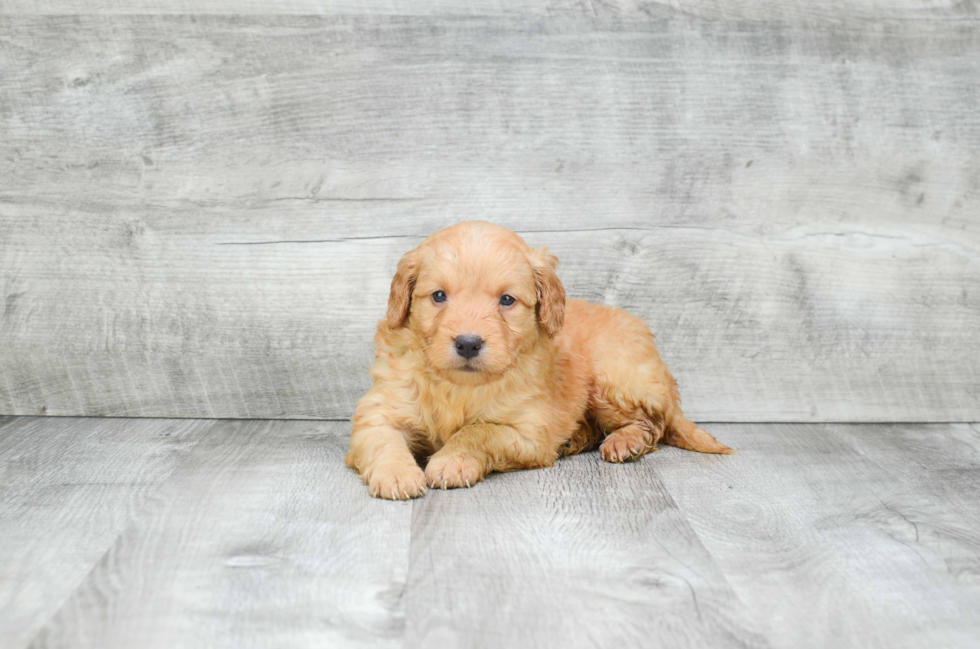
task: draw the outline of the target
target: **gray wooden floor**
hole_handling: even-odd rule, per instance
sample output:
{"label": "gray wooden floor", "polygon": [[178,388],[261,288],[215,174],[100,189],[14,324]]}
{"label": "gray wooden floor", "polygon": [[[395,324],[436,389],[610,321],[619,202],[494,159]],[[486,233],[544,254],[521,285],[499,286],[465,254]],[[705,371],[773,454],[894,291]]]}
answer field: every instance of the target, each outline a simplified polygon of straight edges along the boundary
{"label": "gray wooden floor", "polygon": [[715,424],[710,429],[741,452],[729,458],[665,448],[629,466],[604,465],[594,453],[563,460],[552,469],[495,475],[472,490],[436,492],[410,504],[373,500],[342,462],[349,429],[346,422],[16,417],[0,419],[0,638],[3,647],[158,647],[536,646],[976,647],[980,642],[980,427],[968,424],[849,425]]}

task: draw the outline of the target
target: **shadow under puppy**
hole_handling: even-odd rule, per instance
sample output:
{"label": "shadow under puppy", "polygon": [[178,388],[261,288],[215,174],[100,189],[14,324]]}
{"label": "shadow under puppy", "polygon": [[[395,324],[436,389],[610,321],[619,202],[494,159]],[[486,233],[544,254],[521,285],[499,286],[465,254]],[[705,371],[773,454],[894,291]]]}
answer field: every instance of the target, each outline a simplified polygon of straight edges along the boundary
{"label": "shadow under puppy", "polygon": [[[371,369],[374,384],[357,405],[346,463],[358,471],[374,496],[398,500],[422,496],[428,487],[471,487],[491,472],[550,466],[560,457],[599,446],[602,460],[621,463],[654,450],[658,442],[711,454],[735,452],[684,417],[675,380],[660,357],[648,326],[622,309],[567,298],[555,271],[558,259],[546,249],[531,249],[515,232],[487,222],[463,222],[434,233],[400,260],[392,283],[386,318],[379,322],[376,337],[376,359]],[[414,457],[429,457],[424,473]]]}

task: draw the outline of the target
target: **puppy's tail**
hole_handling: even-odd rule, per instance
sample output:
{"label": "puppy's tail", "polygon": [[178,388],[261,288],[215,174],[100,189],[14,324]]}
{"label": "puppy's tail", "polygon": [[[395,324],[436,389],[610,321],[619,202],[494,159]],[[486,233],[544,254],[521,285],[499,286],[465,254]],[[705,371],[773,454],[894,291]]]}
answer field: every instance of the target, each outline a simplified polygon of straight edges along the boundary
{"label": "puppy's tail", "polygon": [[720,443],[710,434],[697,426],[683,415],[677,414],[665,431],[663,442],[669,445],[697,452],[720,454],[734,454],[736,451]]}

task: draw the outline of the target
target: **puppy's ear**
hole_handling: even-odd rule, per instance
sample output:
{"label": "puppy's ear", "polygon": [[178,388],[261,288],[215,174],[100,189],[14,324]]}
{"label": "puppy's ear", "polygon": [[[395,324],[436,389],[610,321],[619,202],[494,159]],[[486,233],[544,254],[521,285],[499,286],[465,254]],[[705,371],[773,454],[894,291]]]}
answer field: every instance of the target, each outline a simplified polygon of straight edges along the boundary
{"label": "puppy's ear", "polygon": [[565,290],[555,271],[558,264],[558,258],[545,248],[529,251],[528,257],[534,276],[537,298],[537,315],[543,329],[549,337],[554,337],[562,328],[565,310]]}
{"label": "puppy's ear", "polygon": [[418,250],[414,249],[403,255],[398,264],[396,272],[392,280],[386,318],[388,326],[392,329],[401,328],[410,314],[411,298],[418,274],[419,258]]}

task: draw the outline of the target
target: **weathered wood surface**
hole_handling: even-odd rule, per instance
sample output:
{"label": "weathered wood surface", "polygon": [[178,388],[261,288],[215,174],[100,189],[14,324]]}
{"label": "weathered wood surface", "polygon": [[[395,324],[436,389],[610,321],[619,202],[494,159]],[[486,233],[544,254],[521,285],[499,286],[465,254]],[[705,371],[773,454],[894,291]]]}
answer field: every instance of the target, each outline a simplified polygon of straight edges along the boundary
{"label": "weathered wood surface", "polygon": [[343,463],[347,440],[347,426],[330,422],[251,421],[217,423],[162,489],[145,516],[121,536],[31,644],[35,647],[314,647],[399,646],[404,624],[401,604],[408,562],[411,504],[394,504],[370,498],[359,479]]}
{"label": "weathered wood surface", "polygon": [[[588,0],[315,0],[150,0],[131,0],[123,4],[112,0],[5,0],[0,6],[0,14],[67,15],[80,14],[152,14],[175,15],[227,14],[248,15],[327,15],[472,16],[515,15],[547,16],[552,15],[590,16],[595,14],[588,6]],[[941,7],[938,12],[946,13]]]}
{"label": "weathered wood surface", "polygon": [[410,504],[374,500],[342,461],[348,430],[342,422],[215,422],[46,418],[8,420],[0,428],[0,550],[0,644],[4,647],[340,647],[373,646],[535,647],[624,646],[707,647],[975,647],[980,641],[980,425],[714,425],[712,432],[741,450],[735,457],[705,456],[666,447],[630,465],[607,465],[594,452],[562,460],[553,469],[497,474],[470,490],[436,491]]}
{"label": "weathered wood surface", "polygon": [[[834,427],[834,432],[903,483],[903,495],[910,492],[934,502],[941,502],[946,508],[955,511],[952,517],[980,521],[980,430],[974,425],[961,424],[957,425],[913,426],[899,424],[873,427],[844,425]],[[964,563],[954,557],[946,561],[952,576],[964,573],[980,576],[980,560],[972,555]],[[942,536],[943,530],[933,532],[937,536]],[[956,544],[951,544],[949,549],[956,549]]]}
{"label": "weathered wood surface", "polygon": [[460,15],[467,16],[524,15],[557,17],[655,19],[692,17],[721,20],[750,20],[797,23],[865,21],[942,19],[947,20],[976,20],[979,11],[971,0],[809,0],[805,2],[786,2],[779,0],[416,0],[208,0],[130,0],[124,3],[107,0],[5,0],[0,6],[0,14],[70,15],[75,14],[177,14],[383,15],[418,16]]}
{"label": "weathered wood surface", "polygon": [[561,648],[579,646],[628,647],[766,647],[758,613],[746,608],[695,534],[659,478],[657,461],[612,466],[593,453],[560,461],[555,468],[489,477],[490,483],[460,497],[460,492],[435,490],[415,504],[412,539],[412,561],[405,601],[407,646],[498,647],[513,646]]}
{"label": "weathered wood surface", "polygon": [[25,646],[104,557],[118,535],[140,517],[158,488],[213,424],[203,420],[163,420],[18,418],[0,428],[0,646],[11,649]]}
{"label": "weathered wood surface", "polygon": [[903,646],[972,647],[980,641],[980,506],[976,499],[980,466],[980,434],[974,426],[945,424],[888,426],[716,425],[712,431],[739,450],[739,461],[727,463],[681,452],[659,465],[659,475],[746,609],[765,612],[762,629],[776,646],[896,647]]}
{"label": "weathered wood surface", "polygon": [[[372,334],[397,257],[428,233],[462,218],[487,218],[507,225],[559,253],[570,294],[626,306],[652,324],[694,419],[719,421],[974,420],[979,418],[980,222],[980,31],[971,20],[911,19],[870,26],[829,1],[841,21],[721,22],[684,15],[665,20],[599,18],[164,16],[0,16],[0,412],[15,414],[344,418],[367,386]],[[914,17],[957,12],[947,3],[888,3]]]}

